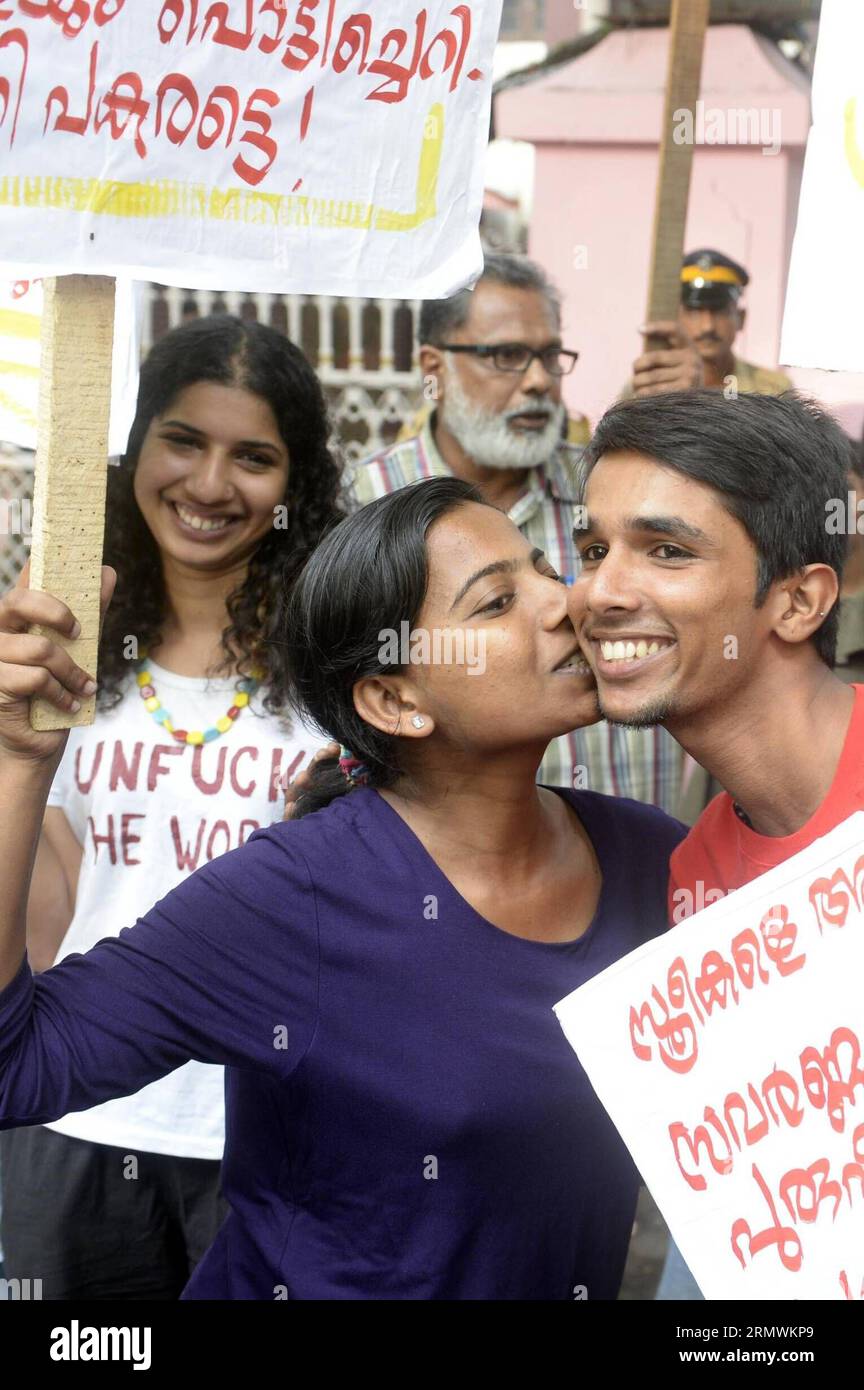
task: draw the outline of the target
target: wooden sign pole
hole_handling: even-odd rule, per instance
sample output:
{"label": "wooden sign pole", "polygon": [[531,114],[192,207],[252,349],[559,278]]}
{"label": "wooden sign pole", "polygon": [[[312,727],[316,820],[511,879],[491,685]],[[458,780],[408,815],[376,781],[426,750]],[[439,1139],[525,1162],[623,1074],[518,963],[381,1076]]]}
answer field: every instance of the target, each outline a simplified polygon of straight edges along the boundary
{"label": "wooden sign pole", "polygon": [[[674,138],[675,126],[682,110],[691,112],[691,130],[695,128],[696,103],[699,95],[704,41],[711,0],[672,0],[670,23],[670,45],[652,243],[646,323],[676,319],[680,300],[680,279],[693,153],[693,143],[677,143]],[[649,336],[645,339],[647,350],[668,346],[664,341],[654,342]]]}
{"label": "wooden sign pole", "polygon": [[[41,338],[40,383],[31,557],[30,588],[55,595],[69,605],[81,624],[81,633],[74,643],[47,629],[53,641],[71,649],[78,664],[95,675],[99,633],[99,601],[107,478],[115,283],[112,277],[72,275],[45,280]],[[64,713],[40,698],[31,700],[30,721],[33,729],[45,731],[93,723],[96,697],[89,697],[76,715]]]}

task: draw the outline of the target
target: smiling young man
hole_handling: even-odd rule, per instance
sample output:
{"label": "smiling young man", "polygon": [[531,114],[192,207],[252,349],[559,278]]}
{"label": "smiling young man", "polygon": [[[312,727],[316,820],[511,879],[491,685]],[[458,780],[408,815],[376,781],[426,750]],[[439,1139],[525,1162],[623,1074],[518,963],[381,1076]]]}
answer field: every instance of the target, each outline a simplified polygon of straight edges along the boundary
{"label": "smiling young man", "polygon": [[597,679],[601,710],[608,721],[634,728],[661,723],[727,790],[713,800],[671,859],[670,901],[674,920],[681,920],[713,894],[731,892],[806,847],[864,805],[864,686],[846,685],[833,671],[837,629],[837,602],[847,538],[826,524],[832,500],[845,497],[849,447],[839,427],[816,406],[795,396],[743,395],[731,401],[713,390],[620,402],[604,415],[585,454],[587,525],[578,536],[583,571],[572,592],[574,620]]}

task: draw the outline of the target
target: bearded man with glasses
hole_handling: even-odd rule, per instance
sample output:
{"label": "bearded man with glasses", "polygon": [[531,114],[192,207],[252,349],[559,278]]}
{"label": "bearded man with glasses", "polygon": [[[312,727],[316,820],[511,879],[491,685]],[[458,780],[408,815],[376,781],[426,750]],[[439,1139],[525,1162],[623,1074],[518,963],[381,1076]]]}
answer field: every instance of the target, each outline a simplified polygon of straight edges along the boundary
{"label": "bearded man with glasses", "polygon": [[[353,491],[359,505],[426,477],[455,475],[477,486],[486,498],[507,513],[534,547],[540,548],[565,582],[572,583],[580,565],[573,538],[581,448],[567,441],[568,422],[561,389],[562,378],[573,370],[579,353],[561,340],[561,299],[541,267],[524,256],[486,254],[484,272],[473,290],[423,304],[419,324],[419,356],[426,400],[434,406],[417,434],[354,467]],[[554,740],[541,766],[538,780],[548,785],[575,786],[650,802],[674,814],[678,802],[682,765],[681,749],[662,729],[630,730],[600,723]],[[691,348],[681,350],[680,387],[691,387],[697,358]]]}

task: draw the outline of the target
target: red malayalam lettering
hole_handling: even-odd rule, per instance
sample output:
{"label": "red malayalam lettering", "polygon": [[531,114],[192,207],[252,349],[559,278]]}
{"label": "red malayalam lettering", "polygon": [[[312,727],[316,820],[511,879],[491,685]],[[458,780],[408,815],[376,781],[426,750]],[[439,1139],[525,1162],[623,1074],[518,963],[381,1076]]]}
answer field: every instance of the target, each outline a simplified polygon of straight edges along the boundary
{"label": "red malayalam lettering", "polygon": [[[864,1200],[864,1123],[855,1129],[852,1139],[853,1161],[843,1165],[841,1181],[831,1177],[830,1160],[821,1156],[806,1168],[793,1168],[782,1176],[778,1184],[780,1197],[794,1224],[813,1224],[818,1220],[823,1203],[830,1206],[832,1223],[836,1219],[845,1195],[848,1206],[853,1206],[852,1183],[856,1184],[857,1201]],[[769,1209],[771,1224],[754,1237],[749,1221],[742,1217],[733,1222],[731,1233],[732,1249],[744,1269],[749,1265],[741,1248],[743,1237],[747,1238],[750,1264],[755,1255],[774,1246],[782,1264],[793,1273],[799,1270],[803,1260],[801,1240],[793,1226],[781,1226],[773,1195],[758,1167],[754,1163],[751,1172]]]}
{"label": "red malayalam lettering", "polygon": [[[160,39],[163,44],[170,42],[178,30],[185,16],[186,6],[186,0],[165,0],[156,23]],[[198,0],[189,0],[189,6],[190,14],[186,42],[190,43],[197,29],[197,18]]]}
{"label": "red malayalam lettering", "polygon": [[[424,81],[450,73],[449,89],[454,92],[461,78],[472,31],[471,7],[459,3],[450,12],[453,23],[428,38],[426,8],[416,12],[411,40],[408,29],[393,28],[379,38],[377,58],[368,59],[373,40],[372,15],[362,11],[342,19],[334,45],[336,0],[303,0],[297,0],[293,30],[286,40],[287,0],[258,0],[257,18],[271,21],[267,32],[257,32],[255,0],[242,0],[242,20],[232,24],[229,2],[216,0],[208,4],[199,28],[199,0],[163,0],[156,27],[163,46],[177,37],[187,45],[195,38],[246,53],[257,36],[257,49],[268,56],[282,46],[281,66],[302,74],[314,63],[320,69],[330,64],[339,75],[353,65],[358,75],[368,72],[384,78],[364,98],[391,104],[404,101],[414,78]],[[256,188],[271,170],[278,154],[271,113],[281,102],[278,90],[257,86],[245,101],[236,86],[216,85],[205,99],[183,72],[171,72],[160,79],[155,98],[155,135],[166,134],[170,142],[181,147],[194,130],[198,148],[208,150],[219,142],[249,147],[237,153],[231,165],[238,178]],[[153,105],[140,72],[129,70],[118,75],[99,98],[91,128],[97,82],[98,44],[91,46],[85,114],[70,115],[71,96],[66,85],[55,85],[46,101],[43,134],[59,132],[81,135],[107,129],[113,141],[134,133],[134,149],[142,161],[148,154],[144,125]],[[82,33],[90,17],[100,27],[120,13],[125,0],[67,0],[63,10],[60,0],[19,0],[25,14],[53,19],[68,37]],[[14,141],[27,67],[26,33],[17,29],[0,38],[0,47],[16,42],[24,49],[24,70],[20,78],[10,141]],[[303,94],[300,137],[305,138],[312,115],[315,83]],[[7,118],[12,94],[10,78],[0,76],[1,125]],[[478,80],[483,74],[476,67],[467,73],[469,80]],[[166,121],[164,107],[170,93],[175,97]]]}
{"label": "red malayalam lettering", "polygon": [[[12,29],[0,36],[0,50],[16,44],[21,48],[23,57],[18,83],[14,115],[10,132],[9,147],[13,146],[17,129],[17,125],[27,70],[29,51],[29,46],[26,34],[22,29]],[[10,80],[0,74],[0,100],[3,104],[3,111],[0,117],[0,126],[4,125],[8,113],[12,90]],[[5,13],[0,18],[6,18]]]}
{"label": "red malayalam lettering", "polygon": [[783,904],[770,908],[761,921],[758,927],[762,935],[766,954],[781,976],[788,976],[802,968],[806,960],[804,953],[790,959],[797,934],[797,926],[788,920],[788,910]]}
{"label": "red malayalam lettering", "polygon": [[823,877],[814,881],[809,890],[809,896],[821,934],[827,926],[841,928],[845,925],[851,908],[856,922],[861,922],[862,896],[861,886],[864,875],[864,855],[856,863],[853,871],[854,885],[844,869],[839,868],[829,877]]}
{"label": "red malayalam lettering", "polygon": [[95,87],[96,68],[98,55],[98,40],[91,46],[86,116],[73,117],[68,115],[69,95],[67,88],[61,84],[53,88],[46,99],[45,108],[45,121],[43,127],[43,137],[47,129],[52,107],[55,102],[62,108],[62,114],[56,115],[52,131],[62,130],[71,133],[82,135],[86,132],[91,117]]}
{"label": "red malayalam lettering", "polygon": [[829,1046],[822,1052],[811,1046],[805,1048],[800,1055],[803,1081],[808,1100],[813,1107],[826,1108],[831,1126],[836,1132],[842,1132],[845,1126],[845,1105],[855,1105],[855,1089],[864,1085],[864,1070],[861,1066],[860,1045],[859,1039],[851,1029],[841,1027],[833,1031]]}
{"label": "red malayalam lettering", "polygon": [[[295,32],[288,38],[282,58],[282,64],[295,71],[303,71],[314,59],[320,51],[320,46],[314,37],[316,22],[314,13],[318,8],[319,0],[299,0],[295,12]],[[334,0],[329,0],[329,11],[328,22],[332,24]]]}
{"label": "red malayalam lettering", "polygon": [[343,73],[360,53],[358,69],[359,74],[365,72],[368,65],[368,53],[372,37],[372,24],[370,15],[363,13],[349,16],[342,25],[335,49],[332,64],[334,72]]}
{"label": "red malayalam lettering", "polygon": [[[407,95],[409,83],[417,71],[420,61],[427,17],[425,10],[420,10],[415,19],[414,47],[410,63],[402,64],[395,61],[404,51],[408,42],[407,30],[395,29],[388,32],[381,41],[378,58],[372,61],[368,67],[369,72],[385,76],[387,80],[368,93],[367,100],[378,100],[389,103],[403,101]],[[394,58],[385,60],[384,53],[392,45],[395,50]]]}
{"label": "red malayalam lettering", "polygon": [[[75,38],[82,32],[91,17],[98,27],[103,27],[118,15],[123,8],[126,0],[97,0],[94,5],[91,0],[19,0],[19,11],[26,16],[38,19],[47,18],[59,26],[64,38]],[[4,12],[0,18],[7,17]]]}
{"label": "red malayalam lettering", "polygon": [[[698,1172],[702,1150],[716,1173],[732,1173],[734,1151],[753,1146],[766,1137],[772,1128],[798,1128],[805,1116],[804,1097],[814,1109],[827,1108],[832,1128],[842,1134],[846,1123],[846,1106],[856,1105],[856,1088],[864,1088],[864,1072],[860,1065],[860,1044],[854,1032],[846,1027],[833,1030],[829,1046],[822,1051],[814,1047],[805,1047],[799,1058],[801,1083],[788,1071],[775,1067],[757,1088],[751,1081],[746,1088],[746,1097],[739,1091],[731,1091],[724,1101],[722,1122],[713,1107],[706,1106],[703,1115],[705,1124],[697,1124],[692,1131],[678,1119],[669,1126],[669,1134],[679,1171],[691,1187],[701,1190],[707,1185],[704,1176]],[[712,1126],[727,1156],[719,1158],[706,1125]],[[692,1166],[686,1169],[681,1159],[682,1149]]]}
{"label": "red malayalam lettering", "polygon": [[829,1180],[830,1164],[826,1157],[817,1160],[807,1168],[795,1168],[788,1171],[780,1181],[780,1195],[793,1220],[802,1223],[816,1222],[823,1199],[834,1201],[832,1221],[836,1218],[841,1202],[841,1188],[837,1180]]}
{"label": "red malayalam lettering", "polygon": [[[790,1073],[775,1067],[763,1083],[762,1093],[774,1123],[779,1125],[781,1121],[777,1114],[778,1108],[782,1117],[782,1122],[792,1128],[797,1127],[801,1122],[805,1113],[799,1099],[800,1094],[798,1084]],[[772,1103],[772,1100],[776,1102],[777,1110]]]}
{"label": "red malayalam lettering", "polygon": [[735,972],[731,964],[725,961],[719,951],[709,951],[703,959],[701,970],[694,983],[695,992],[706,1014],[710,1016],[714,1006],[725,1009],[731,995],[732,1001],[737,1003],[738,997],[735,980]]}
{"label": "red malayalam lettering", "polygon": [[206,37],[213,21],[215,20],[215,29],[213,35],[213,42],[225,45],[241,51],[246,51],[250,46],[254,32],[252,27],[254,0],[245,0],[245,26],[243,30],[233,29],[228,25],[228,4],[221,0],[210,5],[205,16],[201,40]]}
{"label": "red malayalam lettering", "polygon": [[287,6],[284,0],[264,0],[260,10],[260,17],[270,13],[275,17],[276,25],[274,34],[264,35],[259,39],[258,48],[265,53],[271,53],[279,47],[287,18]]}
{"label": "red malayalam lettering", "polygon": [[[91,48],[85,113],[70,115],[70,92],[64,84],[53,87],[46,100],[43,136],[60,131],[81,136],[106,128],[114,141],[134,131],[134,148],[140,160],[148,157],[145,123],[154,106],[154,136],[165,136],[173,145],[181,148],[194,131],[198,148],[207,151],[220,141],[226,149],[236,144],[240,149],[231,166],[240,179],[255,188],[266,177],[277,157],[279,148],[272,134],[272,111],[281,102],[277,93],[269,88],[254,88],[241,111],[242,97],[236,86],[217,84],[203,100],[193,81],[180,71],[167,72],[159,81],[153,102],[145,95],[142,76],[132,69],[120,74],[96,102],[99,47],[96,41]],[[11,89],[8,78],[0,77],[1,125],[10,107]],[[0,50],[15,38],[16,30],[0,39]]]}
{"label": "red malayalam lettering", "polygon": [[[703,1027],[715,1008],[724,1009],[740,1001],[740,989],[751,990],[756,983],[769,984],[772,977],[763,960],[763,949],[769,963],[781,978],[797,971],[805,964],[806,955],[791,956],[797,937],[797,925],[789,920],[786,906],[778,905],[767,913],[760,924],[761,935],[748,928],[738,933],[731,942],[731,964],[718,949],[705,952],[691,990],[687,966],[682,957],[677,957],[669,968],[666,986],[668,1004],[660,988],[653,986],[651,997],[663,1012],[663,1018],[657,1019],[650,999],[630,1009],[630,1036],[634,1054],[641,1060],[651,1060],[655,1051],[644,1036],[649,1025],[658,1040],[657,1055],[666,1066],[679,1073],[688,1071],[695,1063],[698,1052],[697,1024]],[[681,1010],[686,1003],[690,1008],[675,1018],[671,1017],[673,1007]]]}
{"label": "red malayalam lettering", "polygon": [[[655,986],[651,996],[664,1016],[658,1020],[655,1016],[650,1002],[646,1001],[638,1012],[635,1007],[630,1010],[630,1038],[635,1055],[644,1061],[652,1056],[652,1045],[643,1041],[646,1026],[650,1025],[658,1041],[658,1054],[665,1065],[675,1072],[684,1073],[690,1070],[695,1063],[698,1053],[698,1041],[693,1015],[702,1023],[702,1017],[692,995],[683,958],[678,957],[672,963],[667,974],[667,988],[668,1002]],[[672,1008],[681,1009],[689,1000],[693,1012],[680,1012],[673,1016]]]}
{"label": "red malayalam lettering", "polygon": [[275,91],[257,87],[247,102],[243,115],[244,120],[259,127],[258,132],[245,131],[240,143],[247,143],[264,155],[265,159],[263,166],[253,166],[242,155],[238,155],[233,162],[232,166],[240,177],[253,186],[257,186],[270,170],[278,152],[278,146],[269,134],[272,127],[272,121],[268,112],[255,110],[252,103],[259,100],[274,109],[279,103],[279,98]]}
{"label": "red malayalam lettering", "polygon": [[[200,148],[209,149],[224,133],[226,122],[226,112],[219,103],[224,102],[230,113],[230,123],[226,144],[231,144],[239,115],[239,96],[235,88],[227,86],[216,86],[212,91],[204,107],[197,134],[197,142]],[[205,130],[205,124],[208,120],[213,122],[211,130]]]}
{"label": "red malayalam lettering", "polygon": [[803,1251],[800,1239],[793,1227],[781,1226],[773,1197],[757,1165],[752,1164],[752,1174],[768,1206],[772,1224],[754,1236],[750,1224],[742,1217],[734,1222],[731,1233],[732,1250],[745,1270],[748,1264],[740,1247],[742,1240],[746,1235],[748,1242],[748,1251],[751,1263],[755,1255],[774,1246],[783,1266],[792,1272],[800,1270],[803,1258]]}
{"label": "red malayalam lettering", "polygon": [[752,930],[748,928],[736,935],[731,944],[732,955],[739,978],[746,989],[751,989],[757,976],[762,983],[768,983],[769,975],[762,965],[761,954],[761,941]]}
{"label": "red malayalam lettering", "polygon": [[[471,35],[471,12],[469,6],[462,4],[451,10],[451,15],[460,21],[461,27],[461,37],[458,41],[452,30],[446,29],[439,32],[427,47],[420,64],[420,76],[423,81],[434,74],[429,55],[438,43],[443,45],[445,52],[444,60],[440,72],[453,68],[449,90],[454,91],[458,83]],[[468,74],[476,80],[481,74]]]}
{"label": "red malayalam lettering", "polygon": [[[721,1140],[726,1145],[727,1153],[725,1158],[718,1156],[715,1152],[713,1139],[705,1125],[697,1125],[692,1135],[681,1122],[673,1122],[669,1127],[669,1132],[677,1165],[681,1174],[690,1187],[695,1190],[704,1190],[707,1186],[706,1180],[698,1171],[700,1162],[699,1153],[700,1148],[704,1147],[709,1161],[717,1173],[724,1174],[731,1170],[732,1158],[728,1137],[713,1110],[706,1107],[705,1118],[716,1130]],[[686,1146],[696,1171],[691,1173],[682,1162],[679,1150],[682,1144]]]}
{"label": "red malayalam lettering", "polygon": [[[108,122],[111,137],[116,140],[124,136],[131,118],[136,118],[135,148],[140,158],[144,158],[147,152],[141,133],[141,126],[150,108],[150,102],[142,99],[143,83],[139,74],[131,71],[118,75],[109,90],[98,102],[94,122],[94,131],[98,132]],[[129,88],[125,93],[122,88]]]}
{"label": "red malayalam lettering", "polygon": [[[160,134],[162,128],[163,108],[166,95],[170,90],[179,93],[168,117],[166,125],[166,135],[173,145],[181,145],[194,125],[198,115],[199,104],[197,91],[191,80],[182,73],[171,72],[161,80],[157,89],[157,101],[155,127],[155,134]],[[181,126],[177,118],[177,112],[183,102],[188,106],[189,114],[185,126]]]}

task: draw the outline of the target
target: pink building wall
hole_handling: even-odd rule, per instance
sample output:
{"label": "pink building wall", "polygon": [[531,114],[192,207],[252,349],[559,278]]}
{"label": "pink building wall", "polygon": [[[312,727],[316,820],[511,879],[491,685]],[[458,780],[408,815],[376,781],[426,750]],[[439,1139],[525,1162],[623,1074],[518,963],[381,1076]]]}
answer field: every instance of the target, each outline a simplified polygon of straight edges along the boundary
{"label": "pink building wall", "polygon": [[[618,393],[642,344],[637,330],[644,317],[668,42],[665,28],[614,32],[584,55],[526,85],[502,91],[496,99],[496,134],[535,143],[537,158],[529,253],[544,265],[565,293],[565,343],[581,351],[580,362],[566,384],[568,403],[594,420]],[[743,25],[712,26],[707,34],[701,96],[707,110],[764,112],[765,130],[780,130],[780,152],[763,155],[761,145],[696,145],[685,248],[713,245],[744,263],[753,278],[747,292],[748,322],[736,346],[741,355],[767,366],[776,365],[786,279],[809,119],[809,83],[773,46]]]}
{"label": "pink building wall", "polygon": [[547,0],[545,11],[545,40],[550,47],[577,37],[593,22],[586,7],[583,9],[569,3],[569,0]]}

